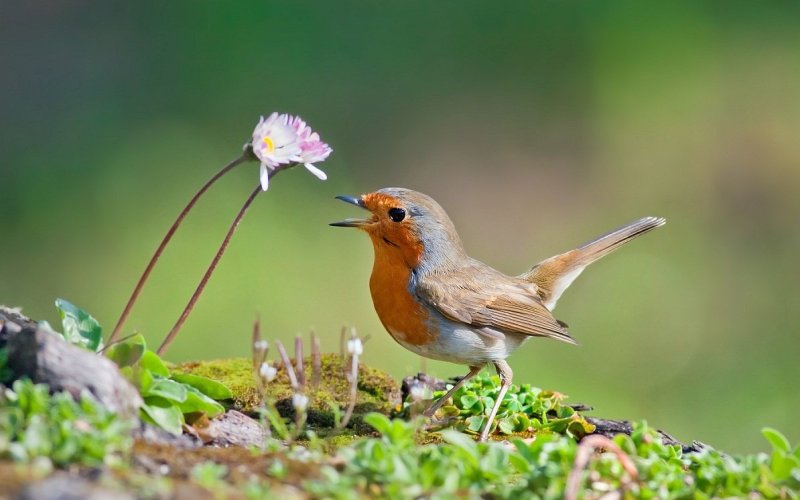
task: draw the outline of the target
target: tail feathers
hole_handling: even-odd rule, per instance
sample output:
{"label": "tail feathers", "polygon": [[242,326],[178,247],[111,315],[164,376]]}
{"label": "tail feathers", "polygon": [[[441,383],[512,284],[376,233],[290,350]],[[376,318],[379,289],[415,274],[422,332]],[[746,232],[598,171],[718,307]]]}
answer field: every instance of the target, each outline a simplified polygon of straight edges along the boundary
{"label": "tail feathers", "polygon": [[667,220],[663,218],[651,217],[645,217],[607,233],[571,251],[546,259],[535,266],[520,277],[537,285],[542,301],[547,308],[552,310],[563,292],[578,277],[585,267],[640,235],[665,224]]}
{"label": "tail feathers", "polygon": [[666,219],[654,217],[645,217],[636,221],[612,231],[584,244],[577,249],[580,253],[585,266],[610,253],[622,245],[641,235],[666,223]]}

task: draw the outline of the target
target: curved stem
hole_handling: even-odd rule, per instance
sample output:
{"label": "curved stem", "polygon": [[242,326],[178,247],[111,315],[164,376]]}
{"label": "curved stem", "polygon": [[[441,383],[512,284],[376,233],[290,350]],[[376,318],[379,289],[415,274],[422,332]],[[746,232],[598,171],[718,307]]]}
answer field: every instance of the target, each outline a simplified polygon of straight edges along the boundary
{"label": "curved stem", "polygon": [[155,265],[180,224],[201,196],[220,178],[236,166],[251,158],[250,152],[246,150],[241,156],[231,161],[212,177],[199,189],[180,213],[169,229],[156,250],[138,281],[106,344],[114,343],[118,337],[145,283],[149,277]]}
{"label": "curved stem", "polygon": [[[162,356],[170,345],[188,317],[225,251],[242,218],[255,198],[262,191],[260,183],[252,192],[243,205],[231,225],[217,253],[210,264],[183,312],[158,349],[157,354]],[[277,171],[270,171],[270,176]]]}

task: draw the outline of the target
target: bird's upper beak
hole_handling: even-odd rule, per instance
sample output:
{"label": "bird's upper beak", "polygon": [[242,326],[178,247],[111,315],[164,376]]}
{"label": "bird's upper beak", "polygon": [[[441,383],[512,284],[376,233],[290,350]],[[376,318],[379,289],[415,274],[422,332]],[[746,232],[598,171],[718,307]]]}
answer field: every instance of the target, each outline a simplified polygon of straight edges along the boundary
{"label": "bird's upper beak", "polygon": [[[363,219],[349,218],[342,221],[330,223],[331,226],[344,227],[362,227],[373,222],[371,219]],[[367,208],[362,197],[344,195],[340,195],[335,198],[357,206],[358,206],[366,210]]]}

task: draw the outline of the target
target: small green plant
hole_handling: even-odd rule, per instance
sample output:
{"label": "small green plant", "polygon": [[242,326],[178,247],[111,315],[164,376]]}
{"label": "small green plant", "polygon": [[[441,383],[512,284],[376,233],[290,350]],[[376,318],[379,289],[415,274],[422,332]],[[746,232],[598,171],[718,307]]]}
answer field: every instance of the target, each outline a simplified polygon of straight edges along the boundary
{"label": "small green plant", "polygon": [[759,495],[770,498],[797,498],[800,485],[800,447],[791,448],[787,440],[777,431],[767,429],[763,432],[773,446],[772,455],[762,454],[732,457],[707,447],[698,453],[683,453],[678,445],[664,445],[659,434],[644,423],[635,424],[632,436],[618,435],[612,441],[602,437],[608,448],[617,448],[617,453],[599,453],[592,447],[584,451],[590,440],[579,444],[573,437],[553,432],[537,434],[534,439],[524,440],[515,438],[511,443],[477,443],[467,435],[453,430],[442,432],[444,443],[419,446],[417,436],[421,421],[392,420],[380,414],[370,414],[364,419],[381,434],[378,438],[362,440],[341,449],[335,462],[344,465],[340,467],[322,466],[319,475],[305,481],[302,487],[316,497],[351,498],[366,495],[387,498],[431,497],[552,498],[597,498],[616,493],[626,498],[737,498]]}
{"label": "small green plant", "polygon": [[[421,423],[419,419],[409,422],[397,419],[391,420],[381,414],[369,414],[364,420],[382,434],[379,438],[360,441],[339,451],[345,465],[343,473],[336,475],[330,470],[326,471],[326,481],[307,485],[310,491],[322,495],[340,496],[343,491],[352,488],[391,498],[410,498],[433,494],[440,495],[476,496],[483,493],[491,495],[504,495],[512,483],[507,474],[508,450],[500,445],[479,443],[462,433],[452,430],[443,431],[442,436],[447,443],[420,446],[416,444],[415,436]],[[325,491],[330,486],[331,490]]]}
{"label": "small green plant", "polygon": [[122,373],[138,388],[144,401],[141,414],[144,420],[159,426],[171,433],[177,435],[181,434],[187,414],[206,414],[210,419],[224,412],[226,408],[216,400],[226,400],[232,397],[231,391],[223,384],[201,376],[186,374],[172,374],[167,366],[156,353],[148,349],[144,337],[138,334],[107,349],[107,356],[118,364]]}
{"label": "small green plant", "polygon": [[[362,440],[340,450],[337,462],[345,465],[338,468],[323,466],[318,477],[307,480],[302,486],[313,495],[334,498],[351,498],[366,495],[390,498],[426,497],[443,498],[452,496],[506,498],[599,498],[604,495],[617,493],[627,498],[736,498],[760,495],[769,498],[797,498],[800,485],[800,447],[793,448],[779,432],[769,429],[763,431],[773,447],[772,456],[763,453],[738,457],[730,456],[707,447],[697,453],[683,453],[678,445],[664,445],[659,434],[644,423],[635,424],[632,436],[618,435],[613,440],[603,439],[618,450],[618,454],[591,449],[584,463],[578,458],[587,442],[579,443],[572,437],[557,433],[540,433],[530,440],[514,439],[511,444],[478,443],[464,434],[450,429],[442,433],[445,443],[419,446],[415,438],[421,421],[391,420],[380,414],[371,414],[364,419],[382,435],[378,438]],[[569,484],[572,477],[576,480],[571,491]]]}
{"label": "small green plant", "polygon": [[[62,318],[63,336],[68,342],[95,352],[105,352],[106,356],[117,364],[125,377],[138,388],[145,403],[141,411],[142,419],[156,425],[175,435],[180,435],[188,414],[205,414],[209,417],[217,416],[226,410],[218,401],[232,398],[231,391],[221,383],[201,376],[186,374],[172,374],[161,358],[154,352],[148,349],[144,337],[139,333],[103,349],[101,326],[89,313],[63,299],[58,299],[55,304]],[[3,364],[0,359],[0,372]]]}
{"label": "small green plant", "polygon": [[14,381],[12,388],[0,387],[0,458],[11,459],[18,462],[46,461],[60,467],[75,463],[92,466],[115,463],[128,453],[132,443],[130,432],[133,422],[122,420],[114,413],[107,410],[86,392],[77,401],[67,392],[50,395],[47,385],[37,385],[26,379]]}
{"label": "small green plant", "polygon": [[92,316],[84,310],[61,298],[54,302],[61,318],[62,326],[62,335],[69,343],[83,347],[91,351],[96,352],[102,348],[102,329],[98,321]]}
{"label": "small green plant", "polygon": [[[506,435],[544,431],[560,433],[579,438],[594,431],[594,426],[588,422],[573,408],[563,403],[565,396],[561,393],[539,389],[527,384],[518,385],[513,384],[505,395],[492,426],[491,432]],[[482,428],[499,392],[499,376],[489,375],[484,371],[469,382],[454,394],[452,404],[444,406],[437,412],[445,418],[453,418],[456,428],[472,434],[478,434]],[[437,391],[432,395],[436,398],[442,397],[446,391]],[[406,407],[413,403],[407,402]]]}
{"label": "small green plant", "polygon": [[228,472],[228,468],[224,465],[218,464],[212,461],[205,461],[194,466],[191,471],[190,476],[194,482],[207,489],[213,491],[219,491],[224,489],[226,485],[224,479]]}

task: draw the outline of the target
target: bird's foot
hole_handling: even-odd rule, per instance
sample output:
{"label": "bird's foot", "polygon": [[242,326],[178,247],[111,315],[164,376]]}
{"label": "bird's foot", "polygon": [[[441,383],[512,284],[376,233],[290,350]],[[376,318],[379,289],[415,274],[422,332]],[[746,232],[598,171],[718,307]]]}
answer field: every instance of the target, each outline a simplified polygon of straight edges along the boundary
{"label": "bird's foot", "polygon": [[427,419],[431,419],[435,414],[438,409],[439,408],[433,408],[433,405],[422,412],[422,415]]}
{"label": "bird's foot", "polygon": [[440,408],[442,408],[445,404],[451,398],[447,397],[443,397],[434,401],[422,413],[424,417],[428,418],[432,418]]}
{"label": "bird's foot", "polygon": [[438,420],[429,419],[420,429],[424,431],[429,432],[437,431],[451,426],[458,419],[455,417],[448,417]]}

